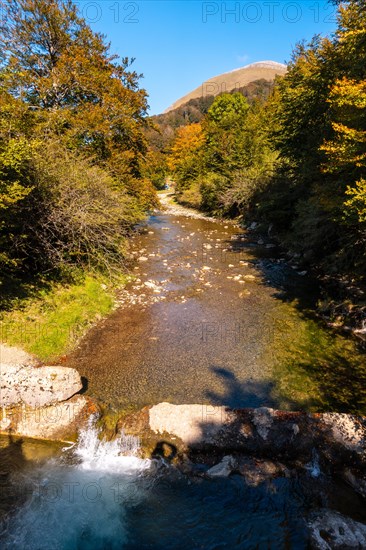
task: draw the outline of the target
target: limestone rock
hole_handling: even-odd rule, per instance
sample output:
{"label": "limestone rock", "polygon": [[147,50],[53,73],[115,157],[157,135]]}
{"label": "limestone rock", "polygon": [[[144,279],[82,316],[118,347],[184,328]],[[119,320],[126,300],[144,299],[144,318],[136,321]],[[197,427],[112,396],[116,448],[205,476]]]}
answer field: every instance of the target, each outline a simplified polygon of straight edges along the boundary
{"label": "limestone rock", "polygon": [[349,550],[366,548],[366,525],[355,521],[350,518],[332,510],[322,509],[313,513],[308,523],[312,547],[317,550]]}
{"label": "limestone rock", "polygon": [[221,462],[215,465],[209,469],[205,474],[209,477],[228,477],[236,467],[236,461],[232,456],[228,455],[223,458]]}
{"label": "limestone rock", "polygon": [[80,375],[75,369],[58,366],[48,366],[36,368],[37,367],[0,364],[0,407],[8,407],[20,404],[24,404],[30,407],[34,408],[52,405],[61,401],[65,401],[77,393],[82,389],[82,383]]}
{"label": "limestone rock", "polygon": [[66,440],[73,439],[79,429],[88,423],[91,414],[98,415],[98,409],[94,402],[88,397],[77,395],[67,401],[44,407],[32,408],[20,406],[2,410],[2,418],[0,423],[2,432],[26,437],[53,440]]}
{"label": "limestone rock", "polygon": [[149,409],[149,419],[150,429],[156,433],[168,433],[177,436],[187,445],[197,442],[204,441],[206,442],[213,441],[213,438],[225,424],[228,415],[225,407],[212,407],[204,405],[174,405],[167,403],[161,403]]}
{"label": "limestone rock", "polygon": [[335,413],[326,413],[322,415],[322,422],[329,427],[332,436],[335,442],[351,451],[359,452],[365,449],[365,427],[356,417],[347,414]]}

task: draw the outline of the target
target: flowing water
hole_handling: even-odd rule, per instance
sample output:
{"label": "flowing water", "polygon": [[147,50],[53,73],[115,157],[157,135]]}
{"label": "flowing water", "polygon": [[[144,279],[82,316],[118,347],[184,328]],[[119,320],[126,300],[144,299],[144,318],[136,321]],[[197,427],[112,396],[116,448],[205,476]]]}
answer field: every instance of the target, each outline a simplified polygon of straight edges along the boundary
{"label": "flowing water", "polygon": [[66,365],[74,367],[88,380],[88,393],[115,409],[141,406],[167,401],[178,404],[189,403],[211,403],[228,405],[233,407],[270,406],[281,408],[325,410],[366,411],[366,363],[353,342],[326,330],[314,317],[314,306],[319,293],[316,284],[299,269],[293,269],[270,241],[265,244],[251,233],[246,233],[233,225],[200,217],[168,203],[168,210],[151,217],[143,233],[134,239],[133,250],[138,265],[132,270],[136,278],[120,295],[121,308],[91,331]]}
{"label": "flowing water", "polygon": [[[135,278],[119,295],[120,308],[91,331],[68,361],[68,366],[75,366],[88,381],[87,391],[114,411],[166,401],[174,403],[209,403],[243,407],[267,405],[286,408],[325,409],[365,412],[365,361],[354,342],[329,332],[314,316],[314,307],[318,294],[316,285],[299,269],[288,266],[283,255],[270,242],[264,243],[233,225],[203,218],[171,205],[167,211],[153,216],[140,235],[135,237],[133,247],[137,265],[133,270]],[[81,433],[77,445],[64,449],[57,445],[11,438],[0,438],[0,511],[1,547],[5,549],[56,550],[143,549],[304,549],[308,547],[306,515],[315,508],[327,505],[362,521],[366,520],[364,504],[345,487],[330,480],[321,471],[316,457],[297,476],[274,478],[254,486],[238,475],[212,480],[202,475],[188,476],[161,461],[137,458],[138,440],[124,436],[113,441],[102,441],[91,419],[90,427]]]}
{"label": "flowing water", "polygon": [[[19,457],[13,458],[11,472],[7,480],[1,479],[2,493],[12,494],[14,501],[0,525],[1,549],[6,550],[20,549],[35,550],[124,550],[196,549],[215,550],[228,548],[242,550],[288,549],[305,550],[308,546],[306,519],[309,512],[319,506],[330,506],[364,521],[366,516],[362,509],[362,502],[342,486],[336,488],[319,472],[314,473],[311,465],[295,478],[273,478],[254,487],[237,474],[225,479],[210,480],[201,476],[189,477],[160,461],[139,459],[135,454],[139,442],[123,436],[113,442],[100,440],[97,429],[92,425],[80,435],[78,444],[74,448],[59,450],[53,449],[53,458],[44,457],[44,443],[26,441],[10,443],[22,449],[27,458],[25,463],[18,466]],[[0,453],[5,451],[6,437],[0,440]]]}

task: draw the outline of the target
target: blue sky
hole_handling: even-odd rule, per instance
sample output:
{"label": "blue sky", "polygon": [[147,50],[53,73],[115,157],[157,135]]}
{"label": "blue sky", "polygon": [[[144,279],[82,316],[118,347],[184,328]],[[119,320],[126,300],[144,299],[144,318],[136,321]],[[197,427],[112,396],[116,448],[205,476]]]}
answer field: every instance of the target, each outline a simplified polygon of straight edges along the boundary
{"label": "blue sky", "polygon": [[119,0],[85,1],[77,2],[82,13],[94,29],[106,34],[112,45],[112,52],[125,56],[137,58],[134,64],[135,70],[144,74],[141,84],[149,93],[150,114],[160,113],[177,99],[198,86],[209,78],[256,61],[267,60],[285,62],[289,60],[293,48],[298,41],[311,38],[315,34],[331,34],[335,28],[335,8],[325,0],[304,0],[292,1],[278,0],[248,1],[145,0],[139,1]]}

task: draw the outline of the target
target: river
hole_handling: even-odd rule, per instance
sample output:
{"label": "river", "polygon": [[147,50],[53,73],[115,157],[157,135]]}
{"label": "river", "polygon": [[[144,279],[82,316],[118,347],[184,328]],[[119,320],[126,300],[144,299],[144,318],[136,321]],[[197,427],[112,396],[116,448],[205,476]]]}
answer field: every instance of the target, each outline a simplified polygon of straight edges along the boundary
{"label": "river", "polygon": [[[225,404],[234,407],[270,406],[287,409],[355,411],[365,413],[365,360],[355,342],[333,333],[316,317],[315,308],[319,293],[316,283],[296,266],[290,266],[281,252],[270,239],[261,238],[230,223],[209,219],[177,206],[165,195],[166,211],[155,213],[134,238],[131,251],[135,259],[131,270],[135,278],[118,295],[119,306],[112,315],[96,325],[68,358],[67,365],[76,367],[87,381],[87,392],[104,404],[104,410],[118,416],[123,411],[161,402]],[[193,477],[159,460],[138,458],[138,439],[102,440],[92,418],[89,427],[81,433],[77,444],[73,447],[9,437],[0,437],[0,536],[3,549],[27,548],[31,550],[178,549],[307,549],[309,541],[306,519],[312,510],[328,506],[365,523],[366,515],[364,503],[351,489],[322,472],[315,461],[287,475],[253,483],[238,474],[215,480],[205,477],[206,466]]]}
{"label": "river", "polygon": [[76,368],[88,382],[88,392],[112,409],[135,408],[166,401],[178,404],[189,403],[225,404],[234,407],[270,406],[285,409],[338,410],[349,412],[366,412],[366,368],[364,358],[353,341],[332,333],[316,318],[315,307],[319,292],[316,284],[302,271],[289,266],[285,257],[269,239],[262,240],[232,224],[210,219],[173,204],[166,193],[163,197],[166,210],[152,215],[142,233],[134,238],[132,251],[137,263],[132,271],[135,278],[119,296],[120,308],[90,331],[78,348],[69,358],[67,365]]}

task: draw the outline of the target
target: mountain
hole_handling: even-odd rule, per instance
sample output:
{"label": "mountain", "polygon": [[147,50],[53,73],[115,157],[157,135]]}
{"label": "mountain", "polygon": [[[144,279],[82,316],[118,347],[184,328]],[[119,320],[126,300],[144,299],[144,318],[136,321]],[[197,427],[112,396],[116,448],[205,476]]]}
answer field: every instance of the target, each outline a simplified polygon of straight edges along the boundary
{"label": "mountain", "polygon": [[244,88],[254,81],[261,81],[274,82],[276,75],[284,75],[287,71],[286,65],[272,61],[263,61],[254,63],[214,77],[204,82],[197,88],[176,101],[169,108],[165,110],[165,113],[172,111],[194,99],[201,98],[208,96],[215,96],[221,93],[232,91],[236,89]]}

